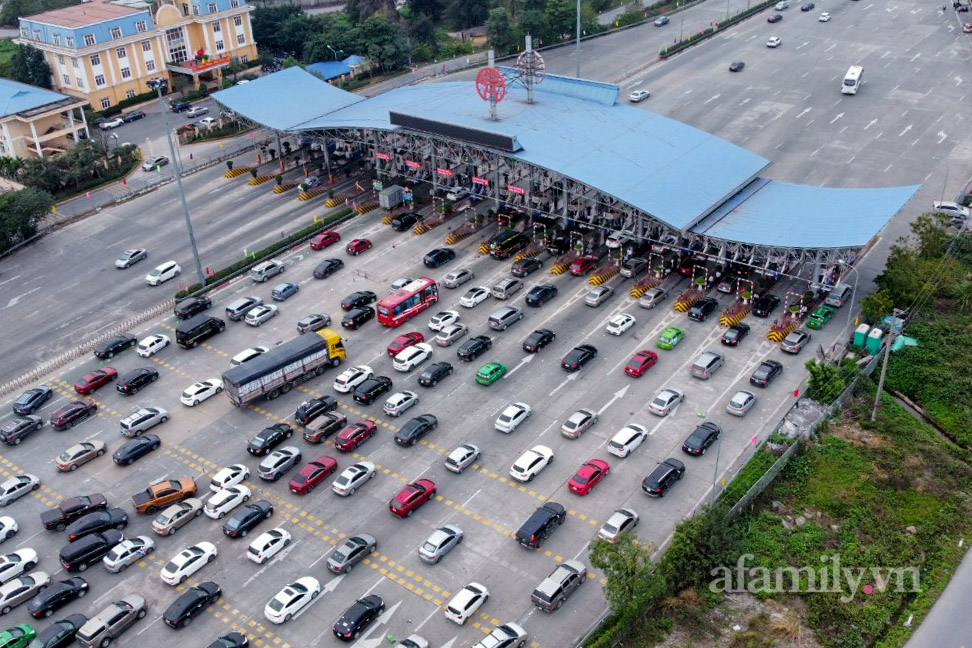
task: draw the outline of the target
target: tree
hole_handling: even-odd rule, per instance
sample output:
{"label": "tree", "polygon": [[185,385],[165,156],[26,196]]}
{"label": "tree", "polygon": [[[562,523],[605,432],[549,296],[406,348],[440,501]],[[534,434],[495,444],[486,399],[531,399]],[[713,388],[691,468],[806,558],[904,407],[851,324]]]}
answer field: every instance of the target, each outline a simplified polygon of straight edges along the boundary
{"label": "tree", "polygon": [[26,45],[18,45],[9,62],[0,69],[0,75],[10,79],[38,87],[52,89],[51,71],[42,52],[33,47]]}
{"label": "tree", "polygon": [[823,404],[829,404],[843,391],[846,385],[839,369],[833,365],[814,359],[810,359],[805,364],[809,374],[808,387],[806,396]]}
{"label": "tree", "polygon": [[393,24],[383,17],[376,16],[367,19],[358,29],[360,52],[369,59],[372,64],[380,70],[385,72],[398,70],[405,66],[408,60],[409,52],[403,32],[397,24]]}
{"label": "tree", "polygon": [[926,258],[938,258],[943,254],[952,237],[945,228],[946,221],[943,215],[922,214],[912,222],[910,228],[917,241],[917,248],[919,256]]}
{"label": "tree", "polygon": [[490,45],[500,54],[505,54],[515,51],[517,40],[513,27],[509,12],[504,8],[499,7],[492,10],[486,22],[486,27]]}
{"label": "tree", "polygon": [[606,598],[613,613],[620,613],[628,609],[634,602],[659,586],[650,554],[651,550],[650,546],[636,543],[636,536],[627,532],[619,535],[613,543],[599,539],[595,541],[591,548],[590,555],[591,564],[604,572],[608,582],[604,588]]}
{"label": "tree", "polygon": [[550,0],[547,4],[544,13],[546,21],[546,41],[550,44],[561,41],[564,37],[568,36],[574,31],[576,20],[576,8],[574,4],[564,0]]}
{"label": "tree", "polygon": [[408,33],[413,43],[413,47],[417,44],[425,44],[433,46],[433,50],[437,50],[437,43],[435,31],[436,26],[433,18],[425,13],[416,13],[408,24]]}
{"label": "tree", "polygon": [[883,317],[892,313],[894,307],[894,303],[886,290],[881,289],[864,297],[861,301],[861,306],[862,314],[865,320],[872,323],[880,322]]}
{"label": "tree", "polygon": [[261,50],[265,49],[281,53],[290,51],[280,45],[282,24],[292,17],[304,17],[301,7],[297,4],[277,5],[259,4],[251,15],[251,26],[255,41],[260,44]]}
{"label": "tree", "polygon": [[50,211],[55,199],[46,191],[29,187],[22,190],[4,194],[0,194],[0,251],[6,250],[18,243],[34,235],[37,230],[37,221]]}
{"label": "tree", "polygon": [[410,0],[409,7],[413,16],[424,14],[434,23],[439,22],[443,9],[443,4],[442,0]]}
{"label": "tree", "polygon": [[451,0],[444,11],[443,16],[446,22],[455,30],[464,30],[476,26],[483,25],[488,17],[488,6],[486,0]]}
{"label": "tree", "polygon": [[[545,33],[546,20],[543,11],[539,9],[527,9],[522,12],[518,23],[520,30],[524,35],[528,34],[533,36],[534,42],[533,43],[534,47],[540,46],[539,39],[542,39]],[[517,39],[519,44],[521,40]]]}

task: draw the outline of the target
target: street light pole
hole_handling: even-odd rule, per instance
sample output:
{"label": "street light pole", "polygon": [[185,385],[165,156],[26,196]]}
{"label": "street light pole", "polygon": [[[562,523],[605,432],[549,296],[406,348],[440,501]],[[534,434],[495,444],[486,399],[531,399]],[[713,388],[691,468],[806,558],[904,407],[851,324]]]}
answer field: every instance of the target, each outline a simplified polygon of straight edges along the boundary
{"label": "street light pole", "polygon": [[167,81],[163,79],[148,80],[149,87],[157,91],[161,109],[162,121],[174,167],[175,177],[183,209],[185,221],[198,279],[199,285],[205,285],[205,276],[203,272],[193,231],[189,211],[181,178],[181,162],[176,155],[171,133],[167,123],[165,105],[163,99],[163,93],[167,86]]}

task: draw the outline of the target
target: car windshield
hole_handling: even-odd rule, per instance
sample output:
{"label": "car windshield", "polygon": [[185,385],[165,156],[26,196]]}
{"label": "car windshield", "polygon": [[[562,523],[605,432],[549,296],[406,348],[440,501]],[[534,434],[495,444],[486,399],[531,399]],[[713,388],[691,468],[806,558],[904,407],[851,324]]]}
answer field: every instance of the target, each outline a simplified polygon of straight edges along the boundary
{"label": "car windshield", "polygon": [[589,479],[585,476],[580,474],[577,474],[573,479],[574,482],[580,484],[584,484],[588,483]]}
{"label": "car windshield", "polygon": [[427,541],[422,545],[422,550],[428,553],[435,553],[438,549],[437,545]]}
{"label": "car windshield", "polygon": [[278,612],[283,609],[284,605],[282,601],[278,598],[274,598],[267,606],[272,610]]}

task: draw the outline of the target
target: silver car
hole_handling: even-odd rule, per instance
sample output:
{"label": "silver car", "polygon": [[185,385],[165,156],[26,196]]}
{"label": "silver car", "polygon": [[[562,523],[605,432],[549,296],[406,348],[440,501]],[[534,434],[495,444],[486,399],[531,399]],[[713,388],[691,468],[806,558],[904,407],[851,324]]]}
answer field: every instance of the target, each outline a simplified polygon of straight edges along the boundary
{"label": "silver car", "polygon": [[444,326],[435,337],[436,344],[443,346],[450,346],[456,341],[465,336],[468,332],[468,328],[465,324],[459,323]]}
{"label": "silver car", "polygon": [[562,426],[561,431],[562,435],[568,438],[574,439],[578,438],[598,420],[598,413],[592,410],[582,408],[573,413]]}
{"label": "silver car", "polygon": [[648,309],[652,309],[667,298],[668,294],[666,290],[660,287],[656,287],[648,290],[639,300],[639,306]]}
{"label": "silver car", "polygon": [[461,444],[449,453],[445,461],[446,469],[459,475],[468,467],[477,461],[481,454],[480,450],[476,445],[470,444]]}
{"label": "silver car", "polygon": [[121,420],[121,431],[124,436],[129,437],[135,437],[139,436],[144,432],[159,424],[164,423],[168,420],[168,411],[159,407],[153,407],[149,408],[142,408]]}
{"label": "silver car", "polygon": [[301,451],[295,446],[286,446],[275,450],[263,459],[258,468],[258,473],[261,478],[268,481],[276,481],[288,471],[301,461]]}
{"label": "silver car", "polygon": [[122,572],[129,566],[136,563],[155,551],[155,543],[149,536],[136,536],[136,537],[128,539],[117,545],[101,560],[108,571],[114,573]]}
{"label": "silver car", "polygon": [[603,303],[613,294],[614,290],[611,286],[601,285],[603,286],[598,286],[589,291],[585,297],[585,304],[592,307],[598,307]]}
{"label": "silver car", "polygon": [[274,305],[260,305],[248,312],[244,319],[245,323],[251,326],[257,327],[278,314],[278,307]]}
{"label": "silver car", "polygon": [[38,477],[30,474],[22,474],[7,480],[0,484],[0,506],[5,506],[32,491],[40,488],[40,481]]}
{"label": "silver car", "polygon": [[147,258],[147,251],[144,249],[133,249],[123,252],[115,262],[115,267],[121,269],[125,269],[138,262]]}
{"label": "silver car", "polygon": [[341,574],[350,573],[355,565],[361,561],[377,549],[377,540],[369,534],[359,534],[347,538],[340,544],[333,549],[327,561],[327,568],[334,573]]}
{"label": "silver car", "polygon": [[163,510],[152,522],[152,528],[157,534],[165,536],[173,535],[180,528],[203,513],[203,503],[201,499],[192,497],[172,505]]}
{"label": "silver car", "polygon": [[467,269],[462,269],[446,275],[443,280],[443,284],[448,288],[456,288],[470,280],[474,277],[473,272]]}
{"label": "silver car", "polygon": [[145,601],[141,596],[131,594],[122,599],[111,603],[96,615],[90,618],[79,630],[76,636],[77,642],[84,648],[104,647],[110,645],[111,641],[117,638],[138,620],[144,618],[147,612]]}
{"label": "silver car", "polygon": [[796,354],[809,343],[811,336],[806,330],[800,329],[796,329],[787,335],[780,343],[781,351]]}
{"label": "silver car", "polygon": [[728,413],[737,416],[742,417],[755,405],[757,398],[752,392],[741,390],[735,393],[727,405],[726,409]]}
{"label": "silver car", "polygon": [[462,542],[464,533],[461,528],[452,524],[448,524],[444,526],[436,529],[433,532],[418,549],[418,553],[421,560],[427,563],[434,564],[440,562],[443,557]]}
{"label": "silver car", "polygon": [[36,571],[29,574],[19,576],[0,587],[0,615],[5,615],[11,612],[13,608],[27,601],[51,583],[50,575],[42,571]]}
{"label": "silver car", "polygon": [[649,411],[659,416],[666,416],[673,408],[684,400],[684,392],[680,389],[668,387],[663,389],[658,392],[649,404]]}

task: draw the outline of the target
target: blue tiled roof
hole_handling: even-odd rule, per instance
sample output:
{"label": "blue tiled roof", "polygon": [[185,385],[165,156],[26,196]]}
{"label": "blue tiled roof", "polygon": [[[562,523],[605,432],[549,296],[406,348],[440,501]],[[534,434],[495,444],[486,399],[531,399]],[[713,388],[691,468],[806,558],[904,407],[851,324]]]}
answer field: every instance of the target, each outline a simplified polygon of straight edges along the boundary
{"label": "blue tiled roof", "polygon": [[321,78],[326,81],[350,74],[354,71],[349,65],[342,61],[325,61],[312,64],[306,66],[306,70]]}
{"label": "blue tiled roof", "polygon": [[55,103],[71,97],[55,92],[6,79],[0,77],[0,118]]}

